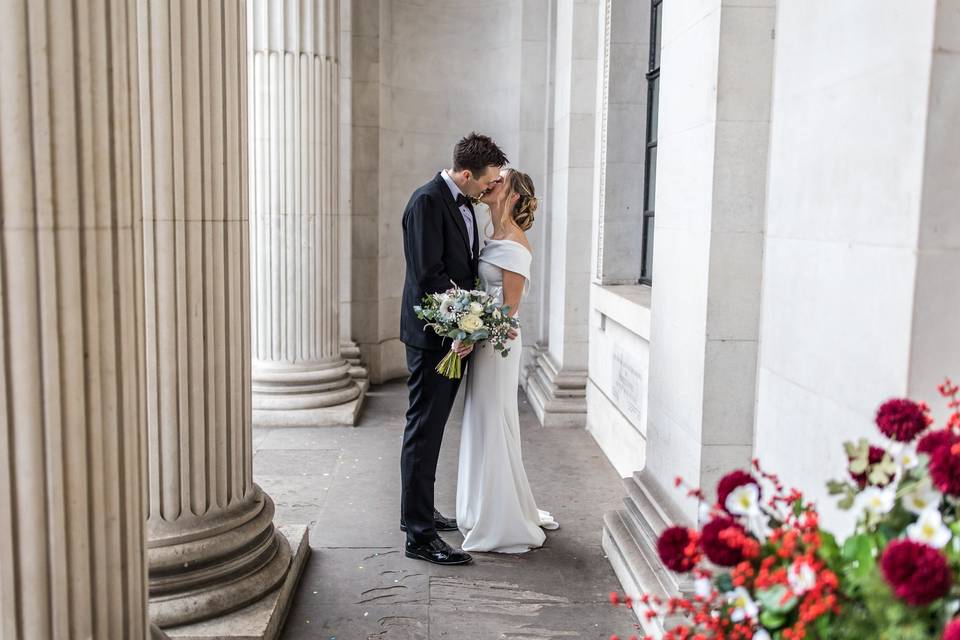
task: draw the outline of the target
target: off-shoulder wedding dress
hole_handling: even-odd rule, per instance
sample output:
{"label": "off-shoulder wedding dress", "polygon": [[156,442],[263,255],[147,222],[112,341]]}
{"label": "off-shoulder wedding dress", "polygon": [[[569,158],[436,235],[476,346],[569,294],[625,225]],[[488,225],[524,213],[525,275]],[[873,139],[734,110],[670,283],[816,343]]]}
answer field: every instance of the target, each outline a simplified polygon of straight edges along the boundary
{"label": "off-shoulder wedding dress", "polygon": [[[464,537],[463,550],[482,552],[520,553],[542,546],[546,536],[542,529],[555,529],[559,526],[550,514],[537,508],[522,461],[517,393],[521,358],[521,336],[517,336],[505,358],[488,345],[478,346],[472,354],[465,381],[466,392],[460,451],[456,509],[457,522]],[[509,240],[488,240],[480,255],[479,274],[483,290],[503,302],[503,269],[525,277],[524,297],[528,290],[532,257],[525,245]]]}

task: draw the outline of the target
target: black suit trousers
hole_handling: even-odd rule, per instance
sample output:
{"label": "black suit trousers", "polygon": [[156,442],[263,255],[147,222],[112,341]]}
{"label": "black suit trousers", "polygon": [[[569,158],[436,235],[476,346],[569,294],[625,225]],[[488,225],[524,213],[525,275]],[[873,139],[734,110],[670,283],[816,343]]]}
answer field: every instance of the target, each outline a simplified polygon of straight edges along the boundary
{"label": "black suit trousers", "polygon": [[419,544],[428,542],[438,536],[434,526],[434,488],[437,464],[446,422],[453,406],[460,385],[461,379],[451,380],[436,372],[435,368],[448,351],[422,349],[406,345],[407,364],[410,375],[408,381],[409,401],[401,455],[402,494],[401,499],[401,516],[407,526],[407,540]]}

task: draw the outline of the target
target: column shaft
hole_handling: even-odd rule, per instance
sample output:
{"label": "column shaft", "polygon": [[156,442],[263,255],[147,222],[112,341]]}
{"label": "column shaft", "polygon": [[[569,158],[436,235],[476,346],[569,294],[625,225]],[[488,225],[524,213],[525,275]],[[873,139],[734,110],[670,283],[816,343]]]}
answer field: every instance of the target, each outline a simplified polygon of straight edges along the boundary
{"label": "column shaft", "polygon": [[248,604],[279,584],[289,567],[290,546],[273,528],[273,503],[252,480],[250,365],[249,255],[246,144],[246,6],[243,0],[140,0],[139,41],[140,50],[144,221],[143,229],[146,386],[146,412],[150,472],[148,520],[151,618],[163,627],[215,616]]}
{"label": "column shaft", "polygon": [[142,379],[138,372],[139,317],[136,225],[140,218],[137,148],[135,13],[124,0],[108,0],[55,9],[42,2],[11,0],[0,3],[0,225],[0,446],[0,639],[59,638],[137,639],[147,637],[141,394]]}
{"label": "column shaft", "polygon": [[[339,327],[338,133],[339,129],[338,0],[253,0],[248,23],[250,42],[250,171],[253,340],[253,419],[259,424],[322,423],[325,418],[353,422],[361,390],[350,374],[350,366],[341,353]],[[346,412],[334,408],[350,405]]]}

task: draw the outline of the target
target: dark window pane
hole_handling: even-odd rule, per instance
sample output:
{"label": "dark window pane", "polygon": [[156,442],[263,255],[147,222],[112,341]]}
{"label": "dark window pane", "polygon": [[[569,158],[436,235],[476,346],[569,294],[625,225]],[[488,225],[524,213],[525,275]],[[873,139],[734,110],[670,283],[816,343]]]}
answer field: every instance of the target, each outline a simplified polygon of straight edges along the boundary
{"label": "dark window pane", "polygon": [[649,81],[649,86],[648,97],[649,103],[648,107],[649,113],[648,142],[657,142],[658,124],[659,85],[659,76]]}
{"label": "dark window pane", "polygon": [[658,4],[654,6],[651,18],[652,22],[652,30],[653,36],[651,44],[651,60],[650,71],[660,67],[660,58],[662,19],[662,14],[663,4]]}
{"label": "dark window pane", "polygon": [[654,230],[654,216],[644,217],[643,255],[642,274],[642,278],[647,281],[652,281],[652,275],[653,242]]}
{"label": "dark window pane", "polygon": [[656,173],[657,159],[657,147],[653,146],[648,148],[646,156],[646,165],[647,163],[644,209],[648,211],[654,210],[655,206]]}

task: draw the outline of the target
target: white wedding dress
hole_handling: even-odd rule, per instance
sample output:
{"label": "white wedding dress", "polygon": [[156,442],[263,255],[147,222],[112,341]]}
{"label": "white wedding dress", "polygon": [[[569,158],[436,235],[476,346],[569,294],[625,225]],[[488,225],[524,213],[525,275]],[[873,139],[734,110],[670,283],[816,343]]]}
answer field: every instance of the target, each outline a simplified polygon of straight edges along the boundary
{"label": "white wedding dress", "polygon": [[[521,553],[543,545],[546,536],[542,529],[555,529],[559,526],[550,514],[537,508],[522,461],[517,397],[522,338],[518,335],[505,358],[489,345],[479,345],[473,352],[466,376],[465,405],[460,450],[456,510],[458,525],[464,537],[463,550],[481,552]],[[480,255],[479,274],[483,289],[502,303],[503,269],[526,277],[524,296],[528,289],[532,256],[525,246],[511,240],[488,240]]]}

